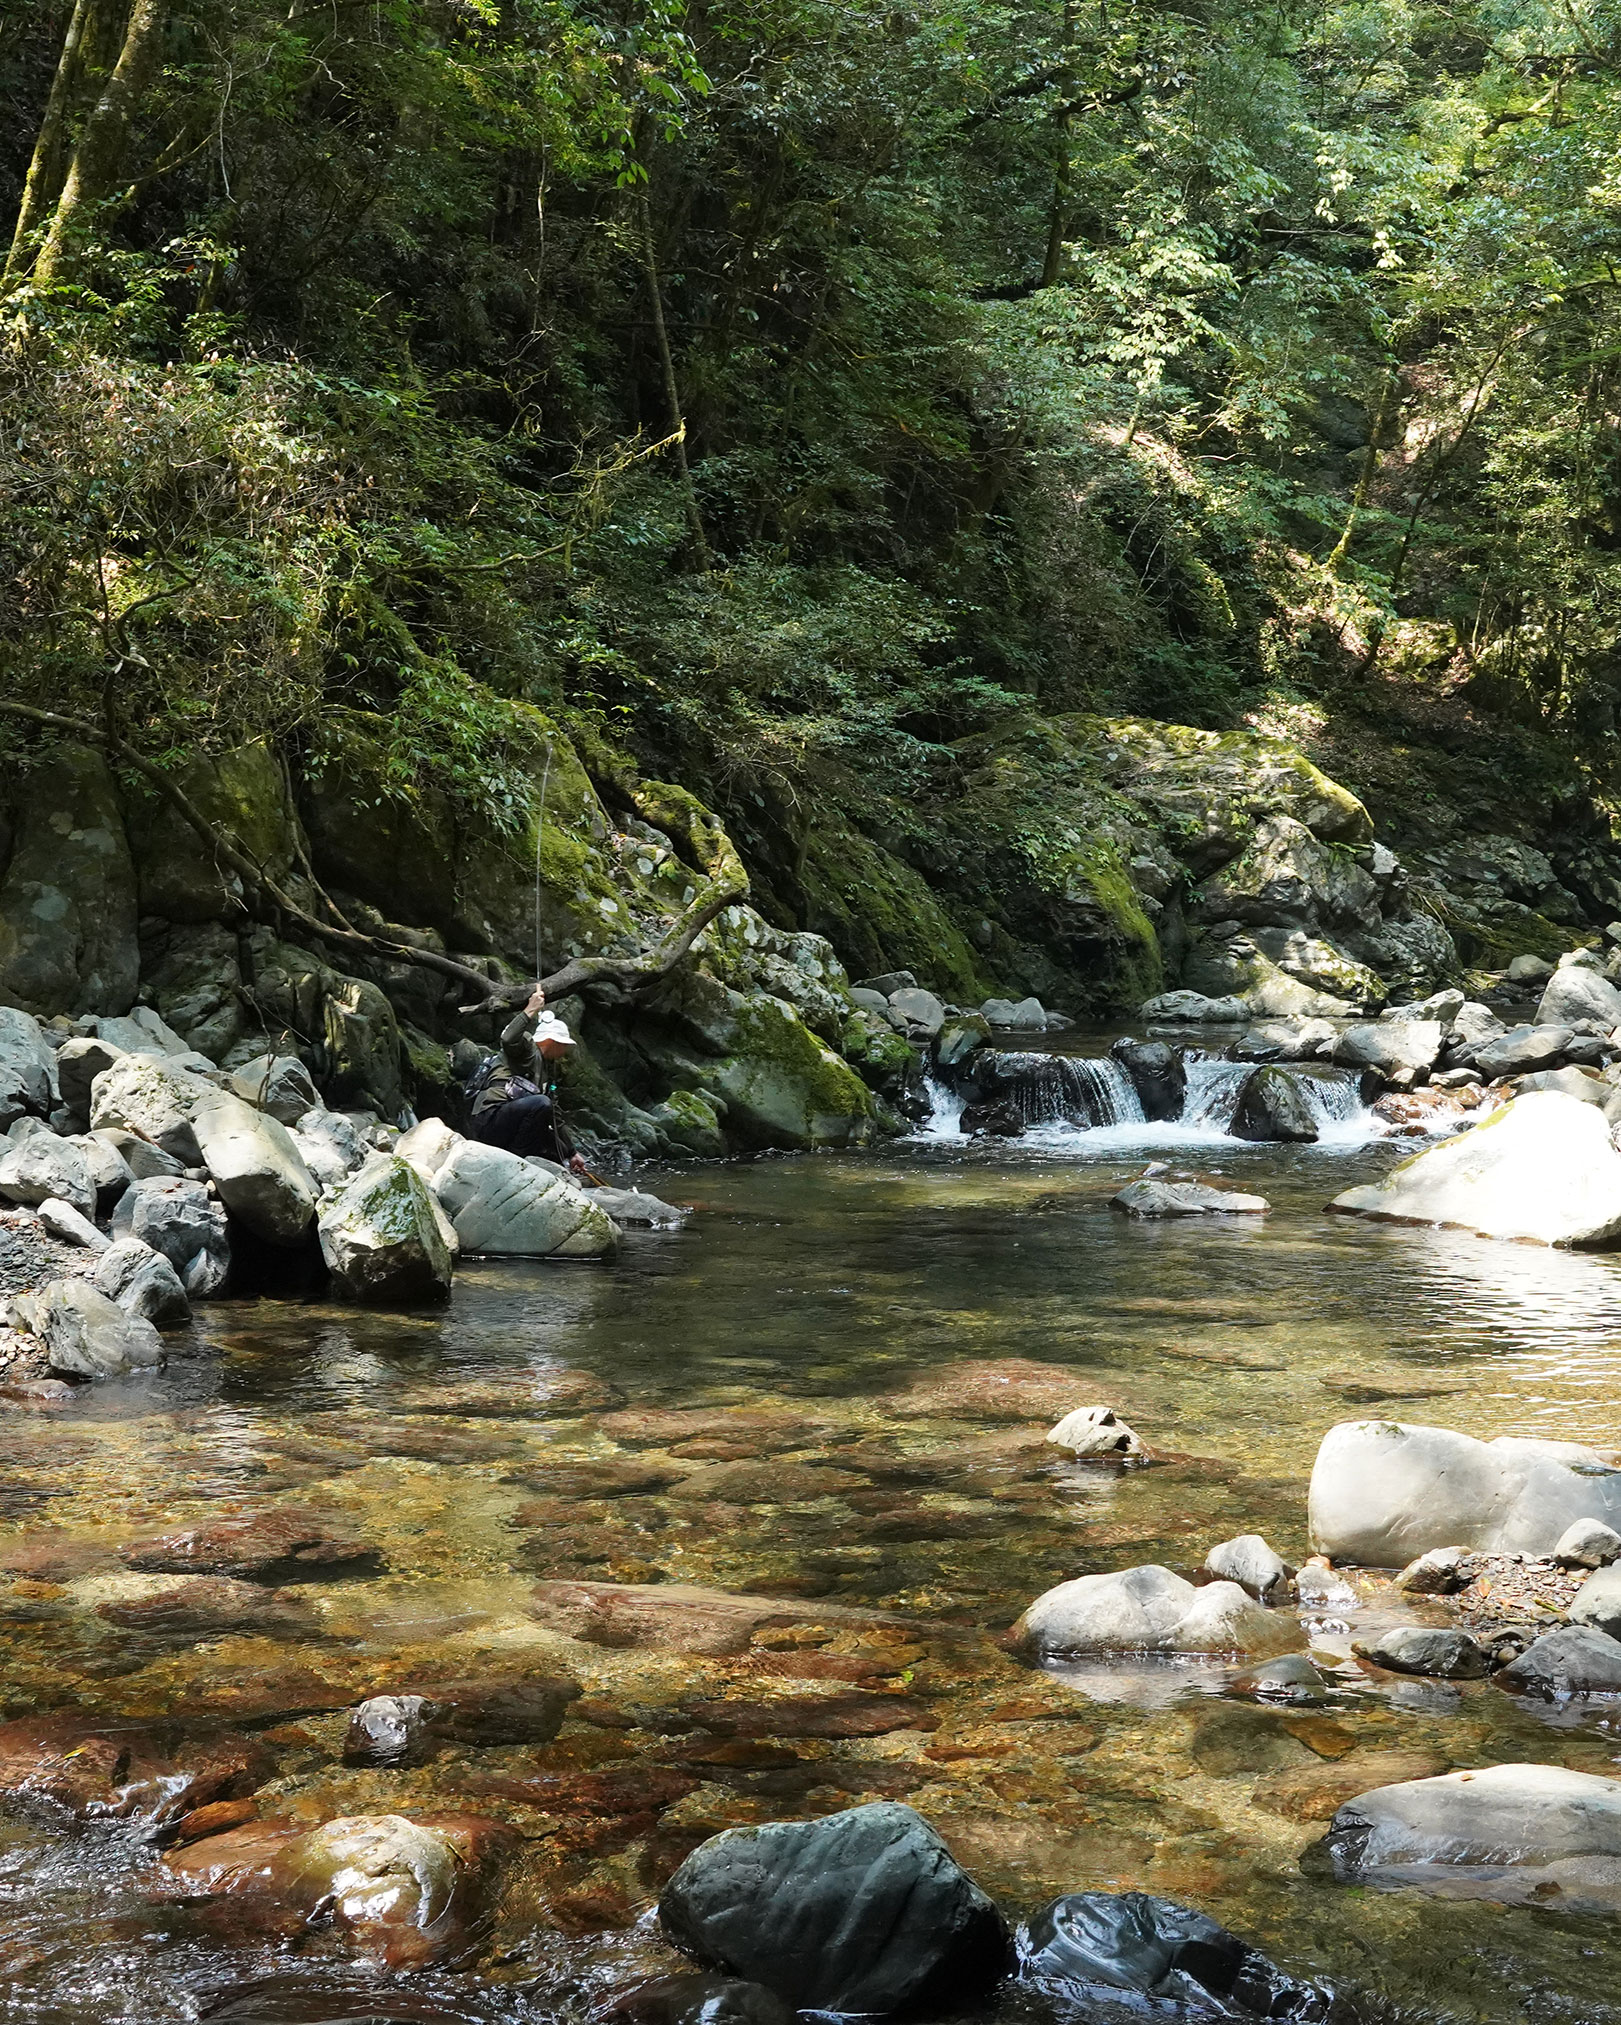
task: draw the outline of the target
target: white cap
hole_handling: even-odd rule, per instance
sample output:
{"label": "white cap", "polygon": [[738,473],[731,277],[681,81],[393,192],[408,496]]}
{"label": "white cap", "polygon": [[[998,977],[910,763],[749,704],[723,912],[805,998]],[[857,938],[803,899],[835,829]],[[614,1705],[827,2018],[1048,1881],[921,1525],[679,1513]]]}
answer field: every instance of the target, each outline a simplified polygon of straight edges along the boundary
{"label": "white cap", "polygon": [[574,1046],[573,1038],[566,1023],[550,1013],[542,1013],[537,1020],[534,1036],[535,1044],[549,1042],[563,1046]]}

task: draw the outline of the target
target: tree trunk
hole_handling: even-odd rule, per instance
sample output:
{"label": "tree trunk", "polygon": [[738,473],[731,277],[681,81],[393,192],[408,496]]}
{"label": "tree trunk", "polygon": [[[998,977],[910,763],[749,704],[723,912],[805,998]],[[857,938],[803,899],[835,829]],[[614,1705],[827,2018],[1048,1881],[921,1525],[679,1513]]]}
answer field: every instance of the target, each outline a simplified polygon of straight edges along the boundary
{"label": "tree trunk", "polygon": [[649,204],[644,189],[637,197],[643,263],[648,286],[651,314],[687,515],[701,567],[706,570],[711,566],[711,555],[691,474],[685,439],[685,421],[663,308],[662,293]]}
{"label": "tree trunk", "polygon": [[29,244],[60,193],[67,154],[69,120],[84,68],[87,49],[98,37],[99,0],[75,0],[24,184],[15,229],[3,276],[8,281],[27,272]]}
{"label": "tree trunk", "polygon": [[110,195],[122,170],[133,112],[157,62],[168,11],[167,0],[133,0],[119,58],[79,137],[35,272],[42,281],[59,278],[71,260],[73,243],[86,231],[92,209]]}
{"label": "tree trunk", "polygon": [[1075,94],[1074,47],[1076,24],[1076,0],[1065,0],[1063,20],[1064,64],[1058,80],[1063,99],[1055,124],[1055,156],[1047,238],[1039,286],[1044,289],[1053,286],[1059,278],[1071,197],[1071,152]]}

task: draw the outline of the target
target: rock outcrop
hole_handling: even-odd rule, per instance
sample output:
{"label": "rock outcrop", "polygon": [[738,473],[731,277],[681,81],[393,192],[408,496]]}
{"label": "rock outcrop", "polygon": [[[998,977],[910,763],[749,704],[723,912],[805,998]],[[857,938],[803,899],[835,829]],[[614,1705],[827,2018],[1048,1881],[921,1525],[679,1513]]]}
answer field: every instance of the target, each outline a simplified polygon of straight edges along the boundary
{"label": "rock outcrop", "polygon": [[320,1246],[336,1292],[351,1299],[381,1305],[410,1305],[447,1296],[450,1289],[456,1235],[431,1191],[412,1166],[400,1156],[376,1154],[341,1191],[322,1202],[318,1220]]}

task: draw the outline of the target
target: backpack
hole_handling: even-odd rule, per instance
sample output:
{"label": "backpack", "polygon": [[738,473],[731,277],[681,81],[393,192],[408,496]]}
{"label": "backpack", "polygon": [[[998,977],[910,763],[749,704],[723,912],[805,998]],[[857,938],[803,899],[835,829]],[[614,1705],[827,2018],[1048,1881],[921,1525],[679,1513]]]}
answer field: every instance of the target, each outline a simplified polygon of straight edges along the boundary
{"label": "backpack", "polygon": [[486,1088],[503,1059],[501,1053],[495,1052],[486,1055],[467,1080],[464,1088],[469,1105],[473,1104]]}

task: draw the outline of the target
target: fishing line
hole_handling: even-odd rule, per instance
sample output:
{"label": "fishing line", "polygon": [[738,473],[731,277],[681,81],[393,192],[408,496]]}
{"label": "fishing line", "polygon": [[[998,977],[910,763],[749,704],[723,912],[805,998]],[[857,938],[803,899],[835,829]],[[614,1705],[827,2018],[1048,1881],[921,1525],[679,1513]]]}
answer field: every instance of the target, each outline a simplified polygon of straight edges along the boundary
{"label": "fishing line", "polygon": [[536,831],[534,878],[534,976],[537,982],[542,975],[541,958],[541,858],[546,802],[554,746],[549,740],[543,774]]}

